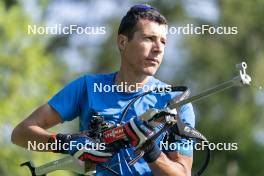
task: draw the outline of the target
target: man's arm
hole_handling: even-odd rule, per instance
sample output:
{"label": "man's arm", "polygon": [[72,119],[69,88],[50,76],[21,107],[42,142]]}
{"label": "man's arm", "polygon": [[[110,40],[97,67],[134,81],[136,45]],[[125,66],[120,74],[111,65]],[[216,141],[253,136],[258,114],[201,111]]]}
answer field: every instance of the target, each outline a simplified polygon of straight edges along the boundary
{"label": "man's arm", "polygon": [[38,143],[46,143],[50,137],[51,133],[45,130],[56,125],[61,122],[61,120],[60,116],[50,105],[46,104],[45,104],[36,109],[32,114],[15,127],[15,128],[12,133],[11,139],[13,143],[22,147],[27,148],[28,146],[28,141],[35,141]]}
{"label": "man's arm", "polygon": [[177,152],[169,152],[167,155],[162,152],[158,159],[155,161],[151,163],[148,163],[148,164],[152,171],[154,175],[174,176],[191,176],[191,171],[193,159],[192,157],[185,156],[180,154]]}
{"label": "man's arm", "polygon": [[[46,104],[36,110],[27,118],[15,127],[12,134],[11,139],[13,143],[22,147],[28,148],[28,141],[35,141],[38,143],[47,143],[49,140],[52,134],[45,130],[52,127],[56,125],[61,122],[61,119],[59,113],[53,109],[50,105]],[[75,146],[73,149],[68,151],[67,152],[77,159],[83,162],[87,159],[91,160],[93,162],[88,168],[95,168],[96,163],[101,162],[105,162],[112,157],[112,153],[109,151],[104,151],[91,150],[83,151],[85,150],[78,151]],[[78,142],[84,144],[89,139],[92,147],[93,146],[93,142],[91,138],[83,136],[78,136],[73,134],[71,138],[74,138],[76,143]],[[50,149],[41,151],[51,151]],[[87,155],[87,153],[91,153],[91,155]],[[86,147],[90,147],[88,144]],[[60,134],[63,135],[65,134]]]}

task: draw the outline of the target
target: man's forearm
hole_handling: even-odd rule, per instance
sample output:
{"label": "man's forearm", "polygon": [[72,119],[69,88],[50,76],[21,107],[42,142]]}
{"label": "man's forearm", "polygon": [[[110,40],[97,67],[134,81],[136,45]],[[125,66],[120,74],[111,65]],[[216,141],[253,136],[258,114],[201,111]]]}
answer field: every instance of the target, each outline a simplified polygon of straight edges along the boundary
{"label": "man's forearm", "polygon": [[[11,139],[13,143],[22,147],[27,148],[28,148],[28,143],[29,141],[39,143],[47,143],[49,139],[51,134],[47,131],[45,130],[52,127],[61,122],[61,119],[58,113],[51,107],[47,104],[45,104],[36,109],[29,117],[24,120],[18,125],[15,128],[12,133]],[[44,151],[51,151],[49,150],[41,150]]]}
{"label": "man's forearm", "polygon": [[190,176],[191,173],[188,170],[184,164],[174,161],[170,160],[164,153],[161,153],[161,154],[157,160],[151,163],[148,163],[148,164],[152,171],[154,175],[175,176]]}
{"label": "man's forearm", "polygon": [[[47,143],[49,138],[51,134],[42,128],[41,128],[37,126],[26,126],[20,125],[22,126],[15,127],[17,128],[13,131],[11,139],[13,143],[20,146],[28,149],[28,147],[29,141],[39,143]],[[50,151],[48,150],[41,150],[44,151]]]}

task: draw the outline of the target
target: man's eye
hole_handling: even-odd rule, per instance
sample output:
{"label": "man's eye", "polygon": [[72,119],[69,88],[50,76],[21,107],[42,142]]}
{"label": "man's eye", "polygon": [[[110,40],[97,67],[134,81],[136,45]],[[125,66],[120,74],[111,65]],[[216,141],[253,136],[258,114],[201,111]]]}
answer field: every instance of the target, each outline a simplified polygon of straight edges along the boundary
{"label": "man's eye", "polygon": [[165,45],[166,43],[166,41],[160,41]]}
{"label": "man's eye", "polygon": [[145,37],[146,40],[152,40],[152,37]]}

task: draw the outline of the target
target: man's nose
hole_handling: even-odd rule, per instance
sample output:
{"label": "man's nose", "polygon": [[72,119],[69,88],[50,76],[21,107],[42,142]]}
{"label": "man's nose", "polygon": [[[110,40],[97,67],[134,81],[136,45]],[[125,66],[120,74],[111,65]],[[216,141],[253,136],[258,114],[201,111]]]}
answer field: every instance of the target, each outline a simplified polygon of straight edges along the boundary
{"label": "man's nose", "polygon": [[160,53],[164,50],[164,44],[160,41],[156,41],[154,42],[153,43],[153,51]]}

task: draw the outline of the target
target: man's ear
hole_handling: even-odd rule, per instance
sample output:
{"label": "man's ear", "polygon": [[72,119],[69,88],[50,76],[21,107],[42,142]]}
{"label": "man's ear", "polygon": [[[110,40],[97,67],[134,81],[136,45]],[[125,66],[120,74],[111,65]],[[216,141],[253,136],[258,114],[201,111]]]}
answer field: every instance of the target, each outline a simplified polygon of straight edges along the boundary
{"label": "man's ear", "polygon": [[117,44],[120,51],[126,50],[125,49],[127,45],[128,41],[128,40],[127,36],[120,34],[117,36]]}

